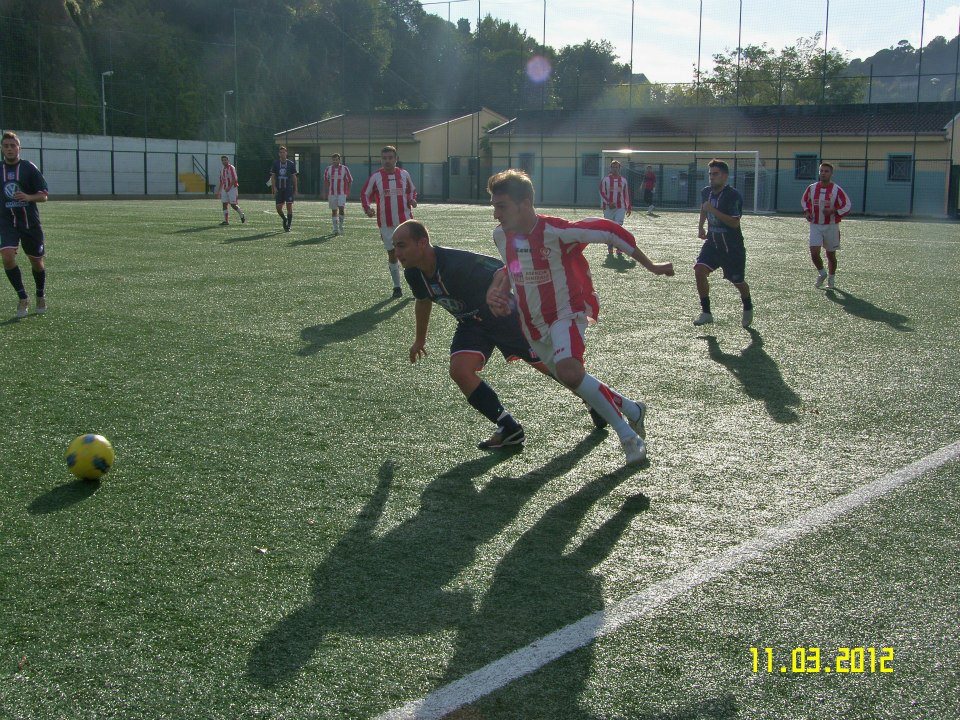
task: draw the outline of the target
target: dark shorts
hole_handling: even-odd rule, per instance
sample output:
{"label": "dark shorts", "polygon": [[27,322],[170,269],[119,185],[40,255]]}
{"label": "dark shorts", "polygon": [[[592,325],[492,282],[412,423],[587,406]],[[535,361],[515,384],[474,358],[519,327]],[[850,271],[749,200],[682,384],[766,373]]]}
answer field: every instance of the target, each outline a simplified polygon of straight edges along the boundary
{"label": "dark shorts", "polygon": [[512,315],[502,320],[490,321],[477,321],[471,320],[459,322],[451,343],[450,354],[469,352],[481,353],[488,362],[494,349],[498,349],[507,360],[520,359],[530,362],[539,362],[539,358],[531,348],[519,325],[519,319]]}
{"label": "dark shorts", "polygon": [[294,200],[293,188],[288,188],[286,189],[282,189],[277,192],[275,198],[275,203],[278,205],[286,203],[292,203]]}
{"label": "dark shorts", "polygon": [[26,255],[33,257],[43,257],[45,253],[44,240],[44,235],[41,225],[29,229],[14,226],[5,222],[0,222],[0,248],[16,248],[21,244]]}
{"label": "dark shorts", "polygon": [[738,284],[745,281],[745,272],[746,254],[744,245],[742,241],[731,238],[725,240],[723,236],[707,238],[697,258],[696,263],[705,265],[713,271],[722,267],[724,278],[732,283]]}
{"label": "dark shorts", "polygon": [[653,204],[653,189],[645,189],[643,194],[644,200],[644,204],[649,206],[649,205]]}

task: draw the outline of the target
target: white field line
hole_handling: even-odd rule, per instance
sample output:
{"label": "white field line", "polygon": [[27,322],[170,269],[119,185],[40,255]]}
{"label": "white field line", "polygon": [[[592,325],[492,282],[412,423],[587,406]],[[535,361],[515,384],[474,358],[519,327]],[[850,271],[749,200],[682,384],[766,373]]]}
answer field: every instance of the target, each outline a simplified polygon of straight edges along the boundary
{"label": "white field line", "polygon": [[911,464],[811,510],[783,525],[763,531],[760,535],[626,598],[603,610],[583,618],[497,660],[423,697],[381,714],[377,720],[426,719],[439,718],[465,705],[469,704],[575,650],[587,645],[597,638],[613,633],[625,624],[652,614],[673,599],[742,565],[770,553],[783,545],[806,535],[851,511],[882,496],[933,469],[960,458],[960,442],[955,442]]}

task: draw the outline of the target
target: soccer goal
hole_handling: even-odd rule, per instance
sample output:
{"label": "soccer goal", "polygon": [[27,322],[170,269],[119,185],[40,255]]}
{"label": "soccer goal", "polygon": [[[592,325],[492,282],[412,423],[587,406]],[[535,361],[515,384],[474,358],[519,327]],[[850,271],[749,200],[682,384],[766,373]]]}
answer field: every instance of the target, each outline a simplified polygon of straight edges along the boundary
{"label": "soccer goal", "polygon": [[744,198],[744,211],[759,213],[772,213],[772,173],[768,173],[761,160],[759,150],[652,150],[623,148],[601,150],[605,169],[613,159],[621,161],[623,174],[627,177],[635,206],[644,208],[644,178],[648,165],[657,178],[653,194],[653,204],[660,208],[691,210],[700,207],[700,190],[708,184],[708,163],[715,158],[725,161],[730,167],[729,183],[740,191]]}

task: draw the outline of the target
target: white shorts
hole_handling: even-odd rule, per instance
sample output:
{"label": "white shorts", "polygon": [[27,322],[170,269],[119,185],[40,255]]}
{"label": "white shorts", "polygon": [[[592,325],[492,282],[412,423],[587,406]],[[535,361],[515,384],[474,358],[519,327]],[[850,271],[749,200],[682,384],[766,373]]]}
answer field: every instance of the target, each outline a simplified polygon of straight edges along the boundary
{"label": "white shorts", "polygon": [[394,250],[393,241],[393,235],[397,226],[391,227],[385,226],[380,228],[380,232],[384,247],[388,252]]}
{"label": "white shorts", "polygon": [[622,226],[625,218],[625,208],[611,208],[609,207],[604,210],[604,218],[612,221]]}
{"label": "white shorts", "polygon": [[537,340],[530,340],[530,346],[549,368],[554,373],[557,362],[568,358],[575,357],[583,364],[585,352],[585,333],[588,323],[588,319],[584,313],[578,313],[572,317],[558,320],[551,325],[547,334]]}
{"label": "white shorts", "polygon": [[220,194],[220,198],[221,202],[225,203],[236,204],[238,197],[238,189],[239,188],[235,187],[229,190],[221,190]]}
{"label": "white shorts", "polygon": [[810,247],[817,247],[822,246],[828,251],[832,252],[837,250],[840,245],[840,233],[839,224],[818,224],[810,223],[810,237],[809,241]]}
{"label": "white shorts", "polygon": [[346,200],[346,194],[341,194],[337,195],[331,194],[328,198],[328,204],[331,209],[336,209],[345,206]]}

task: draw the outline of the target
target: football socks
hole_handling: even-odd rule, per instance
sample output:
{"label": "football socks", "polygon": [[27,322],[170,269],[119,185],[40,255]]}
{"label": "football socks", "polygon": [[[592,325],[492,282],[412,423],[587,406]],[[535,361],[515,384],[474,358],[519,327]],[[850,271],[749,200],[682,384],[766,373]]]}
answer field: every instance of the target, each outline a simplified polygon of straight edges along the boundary
{"label": "football socks", "polygon": [[486,382],[482,381],[467,398],[468,403],[488,419],[492,422],[499,425],[501,418],[505,415],[509,418],[511,423],[515,423],[510,415],[506,412],[495,391],[486,383]]}
{"label": "football socks", "polygon": [[399,262],[394,262],[392,263],[388,263],[389,271],[395,288],[400,288],[400,277]]}
{"label": "football socks", "polygon": [[585,374],[583,381],[573,392],[597,411],[610,425],[615,431],[621,440],[629,439],[636,435],[621,415],[616,405],[616,398],[620,398],[622,404],[623,398],[589,374]]}
{"label": "football socks", "polygon": [[22,276],[19,266],[9,269],[5,268],[5,272],[11,284],[17,293],[18,297],[22,300],[27,299],[28,296],[23,285]]}
{"label": "football socks", "polygon": [[32,272],[36,288],[36,296],[39,298],[44,296],[45,286],[45,270],[34,270]]}

